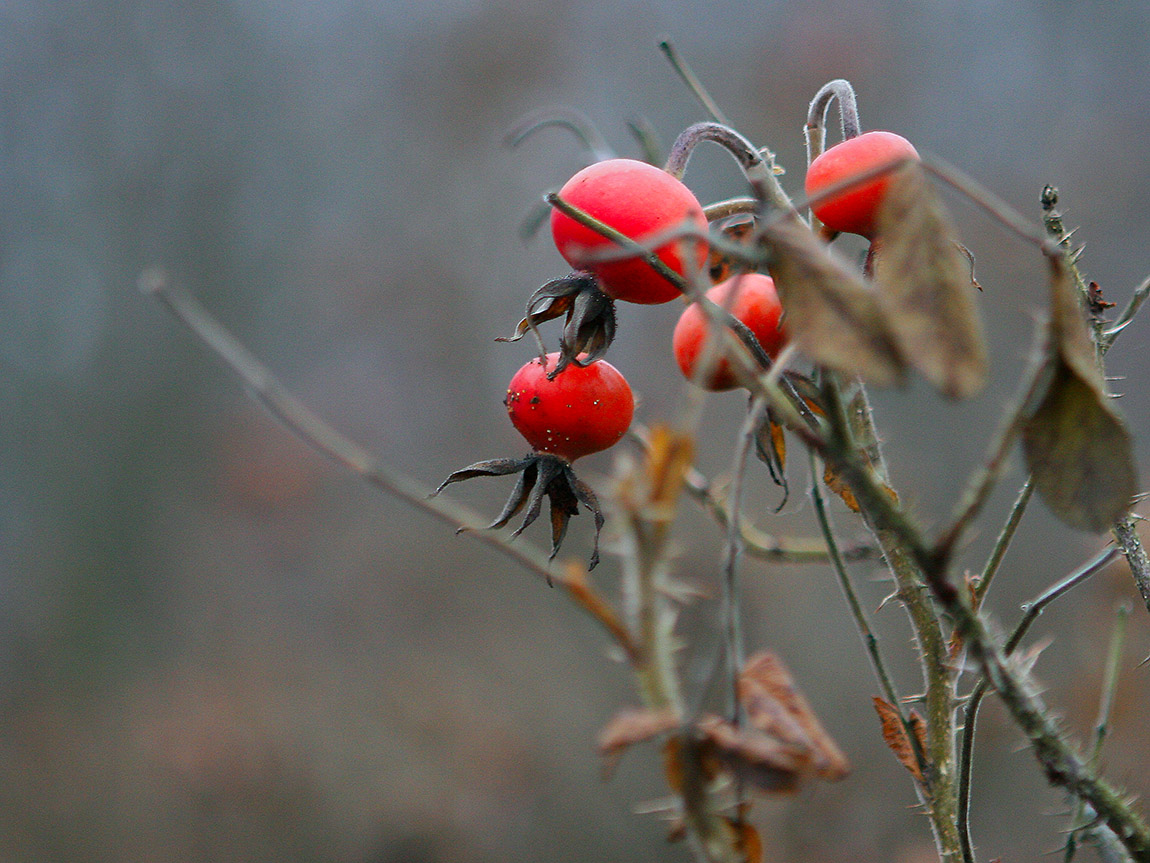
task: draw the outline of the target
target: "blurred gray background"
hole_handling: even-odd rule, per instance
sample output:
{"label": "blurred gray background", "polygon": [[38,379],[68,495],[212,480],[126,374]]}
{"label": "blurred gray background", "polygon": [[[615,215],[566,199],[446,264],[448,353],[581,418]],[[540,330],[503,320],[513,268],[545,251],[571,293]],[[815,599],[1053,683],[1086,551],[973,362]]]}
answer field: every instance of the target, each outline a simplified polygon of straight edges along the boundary
{"label": "blurred gray background", "polygon": [[[623,155],[638,155],[625,121],[645,116],[666,143],[704,115],[655,48],[659,36],[671,37],[743,133],[776,151],[792,192],[801,187],[805,107],[822,82],[841,75],[856,84],[864,128],[890,128],[967,171],[1033,217],[1043,183],[1059,185],[1068,224],[1081,226],[1085,269],[1119,305],[1149,272],[1150,6],[1140,1],[984,0],[977,2],[564,3],[214,0],[86,3],[4,0],[0,19],[0,861],[332,861],[687,860],[686,848],[665,845],[663,825],[632,807],[665,793],[655,748],[636,749],[606,784],[594,751],[595,734],[618,707],[637,703],[626,670],[606,657],[603,637],[573,606],[482,546],[374,491],[298,443],[248,400],[230,373],[133,284],[142,268],[161,264],[201,298],[312,407],[393,465],[430,484],[471,461],[523,453],[500,405],[504,385],[531,349],[492,341],[512,329],[532,288],[566,270],[545,235],[524,245],[516,229],[541,192],[559,185],[586,160],[569,136],[552,129],[509,152],[500,137],[525,111],[563,103],[585,111]],[[883,746],[870,698],[877,688],[828,569],[746,563],[748,643],[779,650],[857,769],[847,782],[761,802],[755,811],[770,861],[929,861],[931,844],[908,778]],[[945,405],[918,384],[874,398],[897,488],[925,524],[939,524],[1014,392],[1046,291],[1037,254],[951,195],[964,240],[976,253],[996,380],[971,404]],[[996,705],[988,701],[980,731],[973,822],[983,856],[1030,860],[1056,848],[1069,817]],[[1117,565],[1046,613],[1035,633],[1054,637],[1036,670],[1069,729],[1088,735],[1115,606],[1136,596]],[[1036,501],[992,595],[993,612],[1009,626],[1022,602],[1093,554],[1102,540],[1061,529]],[[683,393],[668,347],[677,307],[624,308],[611,360],[631,378],[645,423],[674,415]],[[1146,609],[1135,603],[1106,764],[1131,792],[1150,793]],[[1145,468],[1150,401],[1143,374],[1150,324],[1139,318],[1110,355]],[[761,465],[750,468],[755,522],[785,536],[814,532],[801,457],[784,513]],[[680,520],[681,576],[714,589],[721,533],[687,502]],[[711,476],[727,471],[743,399],[730,394],[710,400],[698,465]],[[732,160],[705,146],[685,178],[704,201],[744,191]],[[903,692],[919,685],[904,617],[893,604],[873,615]],[[1023,475],[1015,462],[962,562],[977,571]],[[716,639],[714,602],[704,601],[685,618],[692,686]],[[511,483],[491,479],[458,487],[457,497],[494,516]],[[871,565],[853,568],[871,610],[889,592]],[[610,453],[585,459],[587,477],[600,484],[613,462]],[[590,532],[578,518],[564,552],[583,555]],[[596,578],[609,592],[618,566],[607,556]],[[836,520],[848,540],[863,534],[841,510]],[[542,545],[543,526],[521,538]]]}

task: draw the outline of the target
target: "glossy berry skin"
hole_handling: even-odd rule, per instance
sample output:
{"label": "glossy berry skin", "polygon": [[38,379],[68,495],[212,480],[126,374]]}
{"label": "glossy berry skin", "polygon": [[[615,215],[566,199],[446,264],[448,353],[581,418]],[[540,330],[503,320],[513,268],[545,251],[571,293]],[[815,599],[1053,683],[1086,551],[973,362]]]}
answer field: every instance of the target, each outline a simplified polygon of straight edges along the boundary
{"label": "glossy berry skin", "polygon": [[584,455],[607,449],[618,441],[629,427],[634,412],[634,398],[627,381],[611,364],[601,360],[586,366],[570,365],[552,380],[547,380],[547,373],[555,368],[559,354],[551,353],[546,356],[546,366],[537,357],[521,367],[509,384],[505,402],[511,422],[537,452],[554,454],[571,461]]}
{"label": "glossy berry skin", "polygon": [[[682,182],[658,167],[632,159],[609,159],[591,165],[575,174],[558,193],[562,199],[629,237],[639,242],[691,222],[703,233],[708,229],[702,206],[694,195]],[[606,262],[594,260],[594,254],[619,248],[616,244],[557,210],[551,212],[552,235],[559,252],[575,269],[591,271],[598,277],[602,291],[613,298],[641,304],[664,303],[680,295],[679,290],[643,260],[636,258]],[[659,258],[676,273],[687,276],[702,269],[707,255],[706,242],[673,240],[656,249]],[[694,248],[695,260],[680,255],[680,248],[687,253]]]}
{"label": "glossy berry skin", "polygon": [[[772,279],[764,274],[751,273],[731,278],[711,288],[705,295],[715,303],[727,309],[753,332],[766,353],[773,358],[780,352],[788,339],[781,322],[783,311]],[[696,303],[684,310],[673,332],[672,345],[675,358],[684,376],[706,389],[718,391],[732,389],[738,385],[738,380],[728,361],[720,358],[706,379],[697,381],[694,376],[696,366],[706,347],[709,328],[708,319]],[[728,306],[730,294],[737,287],[738,292],[732,305]]]}
{"label": "glossy berry skin", "polygon": [[[806,173],[805,190],[808,197],[814,197],[822,191],[867,171],[901,158],[919,159],[919,154],[910,142],[895,133],[884,131],[871,131],[846,140],[830,148],[813,160]],[[889,175],[883,175],[829,198],[812,204],[812,212],[827,227],[840,232],[859,234],[873,240],[878,209],[889,185]]]}

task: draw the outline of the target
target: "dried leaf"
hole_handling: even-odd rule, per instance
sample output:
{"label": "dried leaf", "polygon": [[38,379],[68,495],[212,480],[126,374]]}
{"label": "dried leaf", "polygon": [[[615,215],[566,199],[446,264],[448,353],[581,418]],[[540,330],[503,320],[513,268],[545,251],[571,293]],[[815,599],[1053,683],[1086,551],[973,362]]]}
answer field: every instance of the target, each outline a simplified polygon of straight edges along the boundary
{"label": "dried leaf", "polygon": [[651,428],[647,458],[647,470],[650,493],[650,502],[656,506],[668,507],[673,506],[683,485],[683,479],[694,455],[694,443],[691,436],[674,430],[669,426],[661,424]]}
{"label": "dried leaf", "polygon": [[1130,434],[1108,399],[1073,284],[1062,261],[1052,258],[1051,302],[1052,369],[1047,389],[1023,426],[1022,441],[1027,464],[1034,477],[1036,489],[1053,512],[1069,527],[1097,533],[1105,531],[1127,512],[1138,485]]}
{"label": "dried leaf", "polygon": [[604,774],[609,776],[626,750],[631,746],[649,740],[658,735],[678,727],[680,718],[671,710],[657,711],[644,708],[632,708],[618,711],[598,735],[598,749],[605,760],[604,767]]}
{"label": "dried leaf", "polygon": [[967,398],[980,391],[987,377],[987,358],[980,318],[974,301],[970,260],[963,255],[949,218],[919,163],[907,163],[893,174],[879,212],[875,262],[875,282],[903,356],[944,395],[951,398]]}
{"label": "dried leaf", "polygon": [[744,863],[762,863],[764,856],[762,839],[758,832],[749,822],[741,818],[737,820],[728,818],[728,823],[734,832],[735,836],[735,847]]}
{"label": "dried leaf", "polygon": [[770,253],[769,268],[784,308],[786,325],[799,350],[816,363],[860,377],[876,385],[892,385],[903,381],[905,363],[889,321],[876,295],[859,276],[836,258],[793,213],[763,226]]}
{"label": "dried leaf", "polygon": [[[857,498],[851,488],[829,462],[824,468],[824,481],[828,488],[840,497],[851,511],[857,513],[861,511]],[[881,487],[894,502],[898,503],[898,494],[888,485],[881,482]]]}
{"label": "dried leaf", "polygon": [[860,509],[857,499],[852,490],[831,465],[827,463],[824,470],[824,481],[828,488],[840,497],[851,511],[858,513]]}
{"label": "dried leaf", "polygon": [[845,757],[821,725],[806,699],[798,689],[781,659],[771,652],[760,652],[748,658],[740,674],[738,682],[738,696],[751,726],[784,743],[809,753],[812,772],[823,779],[836,780],[844,778],[850,769]]}
{"label": "dried leaf", "polygon": [[699,721],[698,726],[705,739],[724,766],[748,784],[764,792],[787,793],[796,790],[802,778],[812,773],[812,754],[809,748],[788,743],[756,729],[736,727],[732,722],[710,714]]}
{"label": "dried leaf", "polygon": [[[910,739],[898,710],[888,702],[876,696],[873,701],[881,722],[883,739],[895,755],[896,759],[907,769],[918,782],[923,782],[923,776]],[[924,722],[920,716],[912,712],[909,721],[912,730],[918,740],[920,752],[925,748],[925,731]]]}

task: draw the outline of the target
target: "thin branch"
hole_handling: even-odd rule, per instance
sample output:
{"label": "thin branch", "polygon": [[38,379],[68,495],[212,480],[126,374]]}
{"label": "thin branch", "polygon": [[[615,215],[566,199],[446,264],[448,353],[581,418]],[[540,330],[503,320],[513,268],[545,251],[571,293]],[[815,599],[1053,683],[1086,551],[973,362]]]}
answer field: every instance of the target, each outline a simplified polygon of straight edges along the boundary
{"label": "thin branch", "polygon": [[901,699],[886,668],[879,649],[877,638],[855,590],[836,539],[819,478],[822,473],[816,454],[809,450],[812,483],[811,490],[816,516],[828,549],[830,560],[856,626],[871,661],[872,667],[886,700],[897,710],[907,736],[913,748],[921,773],[925,772],[924,755],[920,750],[917,737],[903,713]]}
{"label": "thin branch", "polygon": [[1134,516],[1128,515],[1124,520],[1112,528],[1112,532],[1127,561],[1135,583],[1148,610],[1150,610],[1150,560],[1137,532]]}
{"label": "thin branch", "polygon": [[[1033,363],[1024,378],[1021,395],[1002,423],[1000,429],[988,448],[987,455],[979,469],[974,472],[968,481],[950,524],[940,535],[935,544],[935,553],[941,561],[949,558],[964,532],[973,524],[1000,478],[1016,439],[1033,408],[1035,400],[1041,395],[1049,381],[1049,363],[1043,359]],[[1046,338],[1043,330],[1038,336],[1039,340]]]}
{"label": "thin branch", "polygon": [[290,431],[315,450],[358,475],[369,484],[407,503],[498,551],[546,583],[550,577],[550,568],[543,553],[525,544],[513,545],[498,534],[480,529],[484,520],[461,505],[441,497],[431,498],[432,488],[388,468],[357,444],[327,424],[290,393],[265,365],[261,363],[190,294],[172,283],[166,274],[157,270],[150,270],[141,276],[139,284],[142,291],[155,297],[200,340],[220,357],[243,382],[253,398]]}
{"label": "thin branch", "polygon": [[1103,333],[1103,348],[1108,350],[1120,333],[1131,323],[1144,302],[1150,294],[1150,278],[1146,278],[1134,291],[1129,302],[1115,321],[1106,328]]}
{"label": "thin branch", "polygon": [[697,76],[668,39],[662,39],[658,44],[659,49],[663,52],[675,71],[691,92],[716,122],[729,126],[730,122],[723,113],[716,102],[706,90]]}
{"label": "thin branch", "polygon": [[1011,509],[1003,528],[996,539],[995,544],[974,586],[975,608],[979,608],[987,592],[1016,533],[1034,491],[1033,477],[1028,476],[1020,490]]}

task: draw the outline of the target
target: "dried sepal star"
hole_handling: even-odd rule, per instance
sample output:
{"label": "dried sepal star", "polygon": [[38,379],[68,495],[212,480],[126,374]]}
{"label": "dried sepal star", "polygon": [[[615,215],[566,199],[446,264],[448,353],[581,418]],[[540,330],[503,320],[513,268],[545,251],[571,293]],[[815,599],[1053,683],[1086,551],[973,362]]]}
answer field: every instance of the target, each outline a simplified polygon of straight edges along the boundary
{"label": "dried sepal star", "polygon": [[594,515],[595,533],[588,569],[593,569],[599,562],[598,541],[605,520],[596,496],[589,486],[577,478],[567,460],[553,454],[536,452],[519,459],[497,459],[478,462],[454,472],[443,481],[433,494],[438,494],[450,484],[481,476],[502,476],[519,473],[518,480],[503,510],[486,529],[496,529],[506,526],[514,516],[525,509],[523,520],[510,536],[516,537],[537,519],[541,511],[544,495],[549,499],[552,536],[551,560],[557,555],[567,530],[570,517],[579,514],[578,504],[582,503]]}
{"label": "dried sepal star", "polygon": [[569,365],[586,366],[602,357],[613,342],[616,331],[615,301],[600,290],[595,276],[588,272],[578,271],[546,283],[536,290],[528,300],[525,314],[511,336],[497,338],[496,342],[516,342],[529,332],[534,333],[542,349],[542,341],[538,333],[538,325],[565,315],[564,331],[561,337],[558,362],[547,374],[552,379],[559,374]]}

